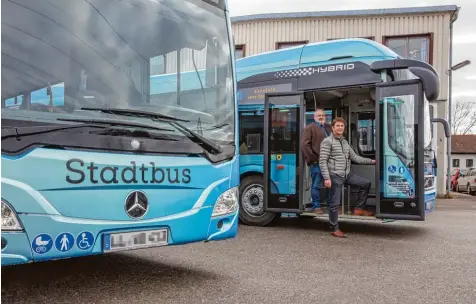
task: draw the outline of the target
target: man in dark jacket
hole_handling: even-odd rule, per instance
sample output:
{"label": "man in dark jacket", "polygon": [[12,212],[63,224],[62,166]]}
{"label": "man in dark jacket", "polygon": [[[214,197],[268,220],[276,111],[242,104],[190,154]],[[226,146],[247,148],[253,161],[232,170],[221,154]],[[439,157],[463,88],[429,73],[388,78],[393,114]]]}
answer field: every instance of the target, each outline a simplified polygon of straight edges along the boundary
{"label": "man in dark jacket", "polygon": [[355,215],[362,215],[371,216],[373,213],[364,209],[371,183],[368,179],[359,176],[351,172],[351,162],[363,164],[375,164],[375,160],[358,156],[343,136],[345,125],[345,119],[338,117],[333,120],[332,125],[332,133],[321,143],[320,152],[320,165],[326,188],[331,188],[331,202],[329,205],[329,222],[332,235],[338,237],[345,237],[344,233],[339,230],[338,221],[338,209],[341,202],[341,192],[343,184],[359,187],[357,206],[352,213]]}
{"label": "man in dark jacket", "polygon": [[[325,123],[325,113],[323,109],[316,109],[314,116],[314,122],[306,126],[301,137],[302,152],[303,152],[305,161],[310,168],[310,173],[312,180],[311,192],[312,200],[312,206],[313,212],[320,214],[324,214],[320,206],[320,190],[323,180],[323,179],[319,164],[320,146],[322,141],[331,133],[331,129],[329,125]],[[326,191],[327,204],[330,204],[330,191]]]}

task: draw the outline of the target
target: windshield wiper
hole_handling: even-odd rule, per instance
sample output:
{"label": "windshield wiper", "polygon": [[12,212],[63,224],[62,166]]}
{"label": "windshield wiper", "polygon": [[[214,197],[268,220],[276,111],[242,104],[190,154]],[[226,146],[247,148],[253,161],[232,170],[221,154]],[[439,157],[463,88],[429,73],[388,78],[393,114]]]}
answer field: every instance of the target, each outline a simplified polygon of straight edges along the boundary
{"label": "windshield wiper", "polygon": [[206,129],[207,130],[213,130],[220,129],[226,126],[227,126],[231,125],[228,123],[225,123],[221,124],[215,125],[211,127]]}
{"label": "windshield wiper", "polygon": [[182,119],[169,115],[153,112],[149,111],[129,109],[111,108],[89,107],[84,107],[80,109],[82,110],[93,111],[97,111],[105,113],[138,117],[143,117],[161,119],[166,119],[175,121],[191,122],[188,120]]}
{"label": "windshield wiper", "polygon": [[190,129],[177,122],[171,122],[171,124],[175,125],[178,129],[182,129],[184,132],[182,133],[188,133],[189,135],[188,137],[193,139],[197,141],[201,144],[203,148],[207,150],[208,152],[217,154],[222,152],[223,151],[221,147],[213,142],[202,136]]}
{"label": "windshield wiper", "polygon": [[201,146],[209,152],[217,154],[222,152],[222,148],[218,145],[183,125],[177,121],[191,122],[190,121],[159,113],[139,110],[128,109],[106,108],[98,108],[86,107],[81,110],[86,110],[97,111],[119,115],[139,117],[145,117],[153,119],[165,121],[174,126],[178,129],[183,133],[188,133],[188,137],[192,139],[201,144]]}
{"label": "windshield wiper", "polygon": [[1,136],[2,140],[11,137],[13,137],[42,134],[59,131],[73,129],[90,127],[91,128],[99,128],[103,129],[108,127],[106,126],[91,124],[82,124],[80,125],[68,125],[59,127],[57,126],[43,126],[21,127],[12,127],[2,128],[2,134]]}
{"label": "windshield wiper", "polygon": [[117,120],[101,119],[95,119],[87,118],[89,119],[63,118],[58,118],[57,120],[61,121],[78,122],[94,124],[114,126],[136,127],[155,130],[161,131],[165,131],[174,132],[174,130],[172,129],[163,128],[152,126],[151,125],[132,122],[125,122]]}

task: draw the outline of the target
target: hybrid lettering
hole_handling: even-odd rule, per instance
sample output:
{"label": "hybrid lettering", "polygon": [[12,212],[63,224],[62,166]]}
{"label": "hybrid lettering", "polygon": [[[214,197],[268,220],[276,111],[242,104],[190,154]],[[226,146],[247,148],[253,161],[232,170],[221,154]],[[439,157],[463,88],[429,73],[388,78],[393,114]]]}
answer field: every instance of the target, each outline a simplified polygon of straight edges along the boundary
{"label": "hybrid lettering", "polygon": [[350,64],[342,64],[336,65],[324,66],[316,68],[313,69],[313,73],[324,73],[329,72],[340,71],[353,70],[355,67],[356,66],[352,63],[348,63]]}

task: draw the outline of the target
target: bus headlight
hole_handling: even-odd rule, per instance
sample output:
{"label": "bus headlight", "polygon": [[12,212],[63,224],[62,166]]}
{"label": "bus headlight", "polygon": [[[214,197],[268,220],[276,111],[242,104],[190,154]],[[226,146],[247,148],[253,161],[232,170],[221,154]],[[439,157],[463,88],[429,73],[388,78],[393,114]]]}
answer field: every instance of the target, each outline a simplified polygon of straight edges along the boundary
{"label": "bus headlight", "polygon": [[17,216],[14,210],[3,200],[1,202],[1,222],[2,220],[1,228],[2,230],[11,231],[16,231],[23,230],[23,229]]}
{"label": "bus headlight", "polygon": [[233,213],[237,210],[238,206],[238,187],[234,187],[226,191],[220,195],[215,204],[214,209],[211,217],[215,217]]}

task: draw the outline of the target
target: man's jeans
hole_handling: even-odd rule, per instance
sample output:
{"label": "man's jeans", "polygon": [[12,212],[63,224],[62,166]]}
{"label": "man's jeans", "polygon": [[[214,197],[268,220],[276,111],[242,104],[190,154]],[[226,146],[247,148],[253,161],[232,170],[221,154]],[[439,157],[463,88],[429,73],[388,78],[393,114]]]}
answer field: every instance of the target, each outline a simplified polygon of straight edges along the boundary
{"label": "man's jeans", "polygon": [[[323,185],[323,177],[320,168],[318,164],[312,164],[310,167],[310,172],[312,180],[311,192],[312,200],[312,209],[320,208],[320,193],[321,185]],[[326,193],[327,205],[331,204],[330,203],[330,191],[326,189]]]}
{"label": "man's jeans", "polygon": [[329,206],[329,222],[330,228],[333,232],[339,230],[338,221],[338,210],[341,202],[342,190],[343,185],[354,186],[359,187],[359,190],[356,209],[357,208],[363,209],[366,202],[369,191],[371,186],[371,182],[367,179],[354,174],[350,173],[348,177],[345,179],[339,176],[331,175],[331,202]]}

